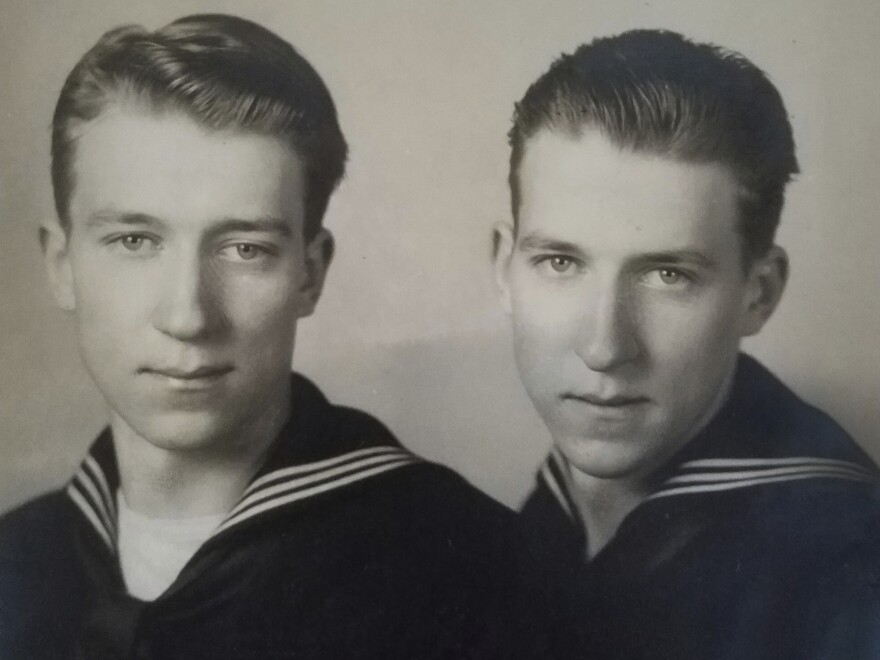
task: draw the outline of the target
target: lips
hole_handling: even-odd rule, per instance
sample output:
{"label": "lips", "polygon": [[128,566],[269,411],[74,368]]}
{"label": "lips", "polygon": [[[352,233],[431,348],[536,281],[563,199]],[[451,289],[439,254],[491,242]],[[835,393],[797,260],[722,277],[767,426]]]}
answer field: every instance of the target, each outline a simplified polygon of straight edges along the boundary
{"label": "lips", "polygon": [[145,367],[137,371],[160,385],[164,389],[176,392],[206,392],[211,391],[213,387],[223,381],[224,377],[233,370],[232,365],[220,364],[218,365],[202,365],[192,368],[183,368],[176,366]]}
{"label": "lips", "polygon": [[646,403],[650,400],[647,397],[618,394],[610,396],[601,396],[588,393],[582,394],[566,393],[562,398],[566,400],[571,400],[580,401],[597,407],[609,409],[624,408]]}
{"label": "lips", "polygon": [[146,373],[181,380],[193,380],[208,379],[224,375],[233,369],[227,365],[206,365],[195,368],[188,369],[173,367],[145,367],[139,370],[142,373]]}

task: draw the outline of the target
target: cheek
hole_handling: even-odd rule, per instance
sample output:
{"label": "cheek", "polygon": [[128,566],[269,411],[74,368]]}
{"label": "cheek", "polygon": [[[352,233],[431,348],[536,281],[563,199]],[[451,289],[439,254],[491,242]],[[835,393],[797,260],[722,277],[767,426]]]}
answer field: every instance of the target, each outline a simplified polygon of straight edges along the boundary
{"label": "cheek", "polygon": [[225,314],[240,335],[247,335],[253,342],[266,343],[288,343],[292,337],[301,301],[296,289],[287,279],[282,278],[264,279],[248,278],[225,282],[222,292],[222,304]]}
{"label": "cheek", "polygon": [[516,272],[512,284],[512,314],[515,328],[524,336],[529,336],[539,341],[544,338],[550,343],[562,341],[577,334],[578,326],[582,321],[585,294],[575,286],[549,286],[534,282],[535,278],[528,273]]}
{"label": "cheek", "polygon": [[514,299],[513,316],[514,343],[517,361],[524,380],[544,382],[560,378],[563,373],[567,357],[575,352],[579,328],[579,316],[576,307],[558,295],[550,295],[546,295]]}
{"label": "cheek", "polygon": [[730,300],[703,300],[703,304],[672,306],[655,309],[642,317],[642,339],[647,345],[647,351],[653,364],[668,375],[668,379],[680,383],[691,382],[708,385],[726,371],[737,351],[739,342],[736,315],[731,312]]}
{"label": "cheek", "polygon": [[76,306],[76,320],[82,332],[110,336],[116,331],[136,325],[138,320],[146,316],[152,296],[148,286],[149,280],[142,278],[123,277],[121,273],[102,268],[100,262],[95,261],[86,268],[80,268],[75,271],[73,283]]}
{"label": "cheek", "polygon": [[99,285],[84,283],[77,300],[75,316],[76,330],[80,354],[86,367],[99,383],[112,383],[112,387],[124,388],[123,381],[118,380],[119,376],[127,372],[137,357],[142,354],[144,333],[142,302],[137,296],[127,295],[118,284],[111,286],[103,283]]}

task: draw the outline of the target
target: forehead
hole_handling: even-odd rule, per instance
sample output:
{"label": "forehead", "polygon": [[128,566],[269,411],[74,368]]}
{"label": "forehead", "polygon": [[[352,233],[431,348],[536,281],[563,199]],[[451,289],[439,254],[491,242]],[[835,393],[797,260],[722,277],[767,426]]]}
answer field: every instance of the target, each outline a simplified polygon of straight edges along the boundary
{"label": "forehead", "polygon": [[677,249],[688,246],[722,249],[727,244],[737,251],[738,187],[733,174],[723,165],[716,163],[689,163],[647,153],[620,148],[597,131],[586,129],[579,136],[543,129],[527,142],[520,170],[521,201],[519,211],[519,232],[522,236],[532,231],[559,234],[556,238],[606,247],[620,252]]}
{"label": "forehead", "polygon": [[234,131],[209,131],[180,113],[153,114],[136,108],[112,107],[81,128],[77,137],[73,168],[75,184],[70,206],[72,219],[103,209],[136,212],[167,219],[205,220],[218,217],[298,216],[302,214],[303,181],[301,161],[280,138]]}

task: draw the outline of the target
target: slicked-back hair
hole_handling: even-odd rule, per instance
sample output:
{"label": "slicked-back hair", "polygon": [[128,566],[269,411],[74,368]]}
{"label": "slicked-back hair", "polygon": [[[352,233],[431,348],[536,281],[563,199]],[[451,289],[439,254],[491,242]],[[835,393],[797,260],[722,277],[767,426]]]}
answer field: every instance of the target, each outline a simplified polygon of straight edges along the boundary
{"label": "slicked-back hair", "polygon": [[743,245],[744,264],[767,253],[773,243],[784,201],[784,188],[798,170],[792,131],[781,96],[763,72],[739,54],[708,44],[697,44],[676,33],[659,30],[636,30],[596,40],[560,57],[529,89],[515,108],[512,128],[508,134],[511,150],[509,178],[513,216],[517,220],[521,197],[519,170],[529,139],[542,130],[558,131],[576,138],[586,129],[595,130],[621,148],[685,162],[719,163],[729,167],[739,185],[739,231]]}
{"label": "slicked-back hair", "polygon": [[288,43],[260,25],[237,17],[215,14],[184,17],[152,33],[138,26],[119,27],[104,34],[74,67],[63,87],[55,109],[52,131],[52,179],[57,213],[62,226],[69,231],[69,205],[76,181],[74,163],[78,130],[114,104],[131,104],[154,113],[181,112],[208,130],[234,130],[278,137],[292,148],[303,163],[305,175],[305,238],[312,238],[320,228],[331,194],[343,176],[348,148],[339,125],[333,99],[317,71]]}

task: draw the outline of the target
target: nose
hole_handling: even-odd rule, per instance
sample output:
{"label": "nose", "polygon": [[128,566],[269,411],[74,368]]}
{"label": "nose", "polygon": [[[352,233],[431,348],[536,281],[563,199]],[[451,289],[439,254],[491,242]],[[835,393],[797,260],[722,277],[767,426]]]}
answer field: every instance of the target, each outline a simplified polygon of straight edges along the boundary
{"label": "nose", "polygon": [[178,259],[161,274],[162,282],[153,314],[153,325],[161,332],[182,341],[192,341],[204,338],[214,332],[222,323],[222,315],[219,304],[216,277],[197,254],[190,257]]}
{"label": "nose", "polygon": [[590,370],[600,372],[607,372],[633,361],[638,357],[640,350],[633,302],[627,292],[614,282],[607,282],[596,286],[590,294],[582,321],[580,341],[576,352]]}

